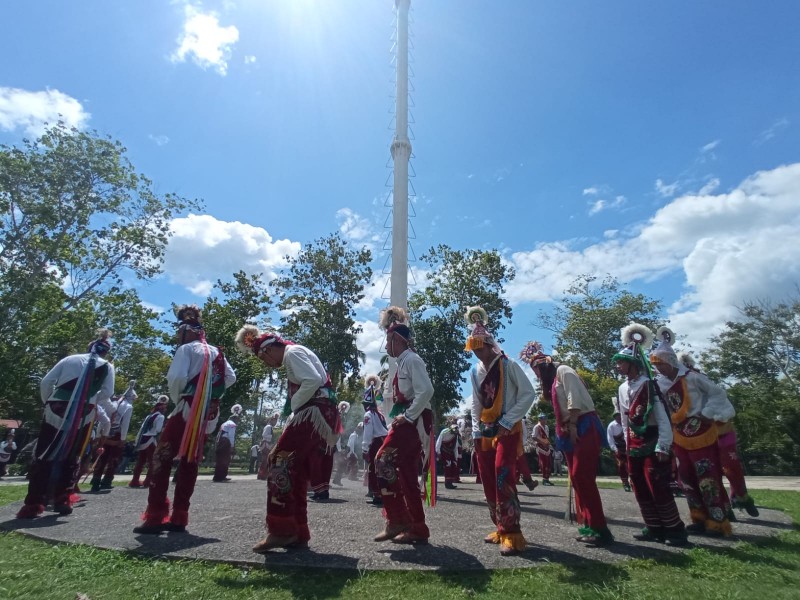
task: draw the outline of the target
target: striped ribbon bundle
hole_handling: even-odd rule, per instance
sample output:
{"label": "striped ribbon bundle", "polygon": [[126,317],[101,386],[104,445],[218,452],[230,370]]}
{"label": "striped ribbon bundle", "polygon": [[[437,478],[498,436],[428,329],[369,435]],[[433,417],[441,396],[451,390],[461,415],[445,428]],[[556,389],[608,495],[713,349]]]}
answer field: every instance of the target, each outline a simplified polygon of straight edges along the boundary
{"label": "striped ribbon bundle", "polygon": [[205,356],[195,389],[187,424],[183,434],[178,454],[179,459],[185,458],[189,463],[200,462],[206,437],[206,420],[210,409],[213,373],[211,368],[210,351],[207,344],[203,342]]}

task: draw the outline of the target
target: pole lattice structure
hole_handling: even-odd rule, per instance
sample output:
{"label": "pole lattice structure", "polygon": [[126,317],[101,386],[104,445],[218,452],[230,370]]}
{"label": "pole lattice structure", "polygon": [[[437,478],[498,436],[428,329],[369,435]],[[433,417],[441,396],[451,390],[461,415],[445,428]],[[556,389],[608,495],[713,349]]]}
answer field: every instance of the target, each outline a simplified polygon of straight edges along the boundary
{"label": "pole lattice structure", "polygon": [[410,0],[395,0],[397,20],[396,59],[396,121],[395,134],[390,147],[393,160],[392,243],[392,259],[390,283],[390,303],[407,309],[408,295],[408,184],[409,162],[412,149],[408,134],[408,37]]}

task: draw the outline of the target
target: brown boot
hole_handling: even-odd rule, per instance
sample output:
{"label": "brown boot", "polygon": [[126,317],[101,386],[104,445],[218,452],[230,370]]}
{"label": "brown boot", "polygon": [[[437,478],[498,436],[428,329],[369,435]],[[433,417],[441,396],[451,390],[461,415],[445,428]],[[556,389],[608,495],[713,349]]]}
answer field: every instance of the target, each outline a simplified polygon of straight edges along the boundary
{"label": "brown boot", "polygon": [[263,554],[272,549],[289,547],[298,544],[298,540],[297,536],[277,536],[270,534],[252,548],[253,553]]}
{"label": "brown boot", "polygon": [[391,526],[387,525],[383,532],[374,537],[374,542],[382,542],[391,540],[397,536],[403,533],[408,529],[404,526]]}
{"label": "brown boot", "polygon": [[391,541],[392,543],[403,544],[414,544],[412,545],[427,544],[428,542],[428,538],[415,534],[406,531],[392,538]]}

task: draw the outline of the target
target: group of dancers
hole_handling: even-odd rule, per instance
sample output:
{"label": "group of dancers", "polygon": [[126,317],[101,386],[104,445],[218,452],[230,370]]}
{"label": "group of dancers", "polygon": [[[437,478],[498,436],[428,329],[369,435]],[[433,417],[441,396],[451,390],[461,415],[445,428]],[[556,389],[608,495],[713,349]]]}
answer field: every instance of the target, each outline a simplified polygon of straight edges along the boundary
{"label": "group of dancers", "polygon": [[[733,505],[758,514],[747,491],[735,448],[734,411],[723,390],[673,352],[674,333],[659,328],[657,345],[647,327],[634,324],[622,331],[623,348],[613,357],[623,378],[616,401],[621,431],[612,437],[619,462],[623,460],[645,525],[637,539],[685,546],[688,533],[730,536],[731,502],[721,480],[723,472],[734,482]],[[423,359],[415,352],[407,311],[394,305],[382,311],[379,324],[386,334],[386,349],[397,365],[385,383],[375,376],[367,379],[363,402],[365,416],[359,426],[371,502],[381,507],[386,524],[373,540],[401,544],[427,544],[430,537],[422,501],[436,502],[436,455],[444,465],[445,487],[454,487],[459,475],[459,423],[449,423],[436,440],[431,402],[434,390]],[[337,402],[335,390],[321,361],[311,349],[249,324],[237,332],[235,346],[273,368],[284,368],[288,392],[283,412],[287,422],[278,437],[273,430],[278,416],[271,417],[262,435],[263,457],[258,477],[267,480],[266,535],[252,550],[262,555],[276,548],[306,548],[311,537],[307,513],[308,491],[327,494],[334,449],[343,431],[342,420],[349,405]],[[145,535],[186,531],[189,509],[206,438],[217,429],[220,399],[237,377],[221,350],[206,341],[200,309],[192,304],[176,310],[178,346],[167,374],[169,395],[160,395],[137,435],[138,458],[130,486],[148,488],[147,504],[135,533]],[[26,497],[17,518],[35,518],[52,502],[56,513],[71,514],[77,479],[95,421],[114,415],[113,424],[103,425],[105,465],[95,465],[92,488],[110,487],[117,451],[127,434],[135,383],[114,403],[114,366],[106,359],[111,348],[110,333],[103,329],[85,353],[63,358],[40,382],[45,409]],[[490,332],[486,311],[476,305],[465,312],[470,331],[464,348],[477,359],[470,373],[472,393],[470,441],[494,530],[483,541],[497,545],[502,556],[516,555],[528,546],[520,527],[519,476],[530,490],[535,487],[524,454],[525,420],[538,396],[519,362],[510,359]],[[601,451],[608,441],[587,387],[573,367],[557,362],[538,342],[529,342],[519,356],[532,370],[555,414],[555,449],[551,448],[549,428],[543,413],[532,433],[545,485],[549,484],[552,451],[564,454],[575,499],[579,541],[595,547],[613,543],[596,482]],[[241,407],[237,405],[217,436],[217,481],[225,481]],[[690,509],[691,525],[684,525],[669,487],[674,463]],[[174,460],[178,461],[172,503],[167,496]],[[353,435],[347,457],[357,459]],[[139,479],[144,465],[150,465],[143,483]],[[176,405],[167,417],[168,400]]]}

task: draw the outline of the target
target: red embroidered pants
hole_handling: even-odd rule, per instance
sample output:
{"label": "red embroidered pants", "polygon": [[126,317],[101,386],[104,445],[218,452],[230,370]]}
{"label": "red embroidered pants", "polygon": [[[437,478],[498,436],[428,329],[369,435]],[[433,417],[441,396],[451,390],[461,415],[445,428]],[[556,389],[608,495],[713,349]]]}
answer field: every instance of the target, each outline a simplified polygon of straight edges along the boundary
{"label": "red embroidered pants", "polygon": [[497,438],[496,447],[489,450],[480,450],[481,440],[476,440],[476,451],[479,469],[491,520],[500,534],[520,533],[520,504],[518,498],[516,486],[517,451],[520,433],[515,433]]}
{"label": "red embroidered pants", "polygon": [[523,482],[527,482],[532,480],[532,474],[529,467],[527,454],[523,453],[517,457],[516,465],[517,475],[516,482],[520,476]]}
{"label": "red embroidered pants", "polygon": [[735,502],[740,499],[744,500],[748,497],[748,493],[745,481],[744,470],[737,451],[737,439],[735,431],[729,431],[719,437],[718,442],[720,454],[720,459],[723,472],[730,484],[730,492],[731,500]]}
{"label": "red embroidered pants", "polygon": [[223,436],[219,440],[216,445],[215,454],[215,470],[213,478],[214,481],[223,481],[227,478],[233,452],[233,448],[229,439]]}
{"label": "red embroidered pants", "polygon": [[135,464],[132,474],[131,484],[135,486],[140,484],[140,477],[145,465],[147,465],[147,472],[143,484],[145,487],[149,487],[151,480],[151,475],[153,468],[152,462],[156,447],[155,443],[137,453],[137,461]]}
{"label": "red embroidered pants", "polygon": [[[103,446],[103,452],[99,457],[95,466],[92,479],[92,484],[100,483],[101,477],[104,484],[110,484],[113,480],[118,465],[123,454],[124,446],[106,442]],[[108,440],[114,442],[118,442],[119,438]]]}
{"label": "red embroidered pants", "polygon": [[672,466],[670,461],[660,462],[655,454],[642,457],[629,456],[627,461],[630,474],[630,481],[646,527],[656,534],[661,531],[668,532],[678,532],[684,530],[684,524],[681,519],[670,487]]}
{"label": "red embroidered pants", "polygon": [[441,454],[441,459],[444,466],[444,475],[445,483],[454,483],[458,482],[460,473],[459,462],[453,452],[448,452],[442,447]]}
{"label": "red embroidered pants", "polygon": [[330,483],[333,470],[335,448],[329,449],[324,441],[325,440],[321,440],[322,445],[311,453],[310,458],[310,489],[316,494],[330,490]]}
{"label": "red embroidered pants", "polygon": [[727,535],[731,534],[731,527],[727,517],[730,505],[726,490],[722,482],[722,469],[720,463],[719,443],[715,442],[703,448],[688,450],[674,443],[673,447],[678,466],[678,471],[684,493],[689,504],[691,520],[695,523],[703,523],[707,529],[717,531]]}
{"label": "red embroidered pants", "polygon": [[547,453],[542,453],[537,450],[537,454],[538,462],[540,470],[543,480],[547,481],[550,478],[552,469],[551,468],[552,453]]}
{"label": "red embroidered pants", "polygon": [[588,526],[598,532],[604,530],[607,526],[599,491],[596,484],[596,478],[600,457],[601,444],[599,435],[596,429],[590,426],[584,434],[578,438],[573,451],[564,451],[574,492],[577,517],[580,524]]}
{"label": "red embroidered pants", "polygon": [[186,526],[188,522],[188,512],[198,473],[198,464],[182,458],[177,469],[171,519],[169,518],[170,504],[167,497],[173,460],[178,453],[186,424],[182,414],[178,413],[168,418],[153,456],[152,466],[148,474],[151,478],[147,507],[143,516],[144,525],[159,525],[169,520],[173,524]]}
{"label": "red embroidered pants", "polygon": [[407,422],[403,424],[391,427],[376,457],[376,473],[383,501],[383,512],[389,528],[406,528],[413,535],[427,538],[431,535],[426,524],[418,477],[422,453],[422,444],[415,424]]}
{"label": "red embroidered pants", "polygon": [[[25,506],[40,507],[43,511],[51,492],[53,505],[70,505],[69,497],[78,480],[80,457],[76,456],[70,460],[50,461],[34,459],[28,474],[29,482],[27,494],[24,501]],[[43,452],[52,442],[59,430],[43,420],[39,433],[36,446],[38,452]],[[82,428],[75,439],[83,441],[88,425]]]}

